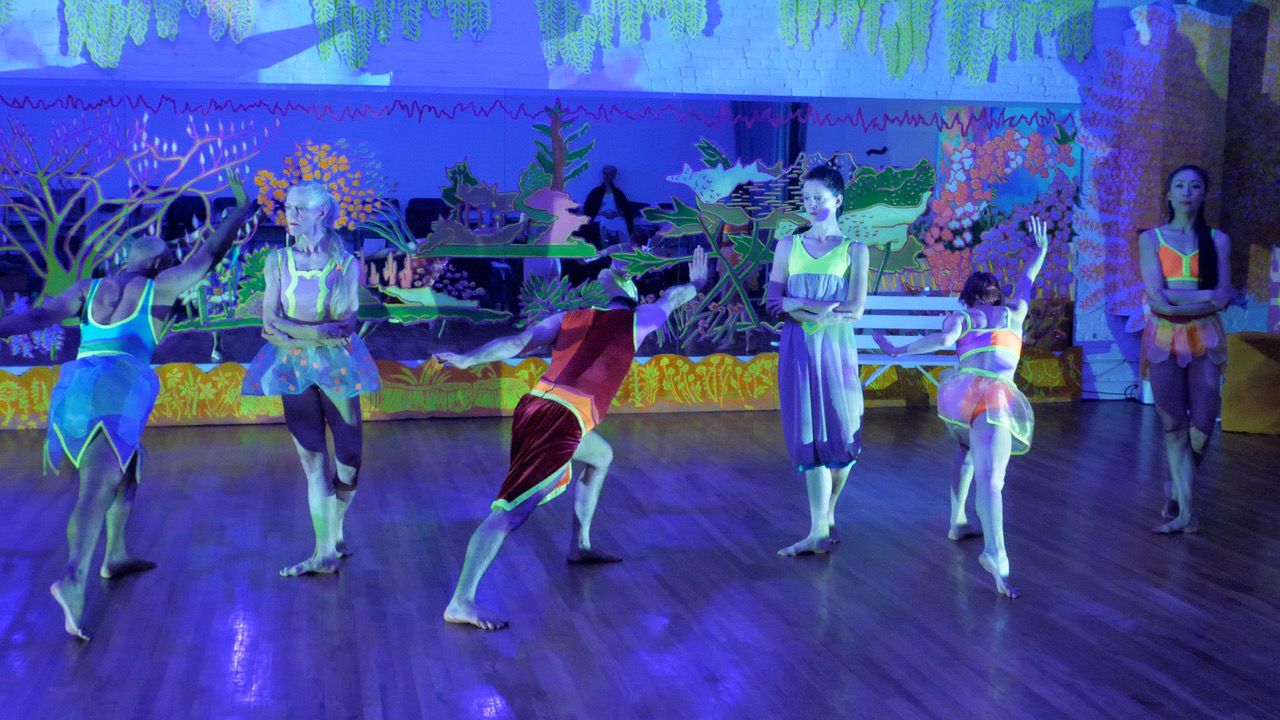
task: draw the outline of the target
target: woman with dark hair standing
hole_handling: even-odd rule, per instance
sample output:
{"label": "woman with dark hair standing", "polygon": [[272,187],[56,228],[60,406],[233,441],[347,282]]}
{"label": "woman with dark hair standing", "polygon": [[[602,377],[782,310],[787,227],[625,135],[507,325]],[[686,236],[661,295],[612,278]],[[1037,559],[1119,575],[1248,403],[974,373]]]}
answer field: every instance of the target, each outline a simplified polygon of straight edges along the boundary
{"label": "woman with dark hair standing", "polygon": [[862,395],[853,324],[863,313],[867,290],[868,252],[866,246],[844,236],[836,220],[843,201],[844,177],[831,166],[817,166],[806,175],[802,188],[803,205],[811,223],[807,229],[777,241],[765,305],[785,317],[779,350],[779,391],[784,438],[793,464],[805,474],[811,519],[810,531],[804,539],[779,551],[784,556],[827,552],[834,541],[835,505],[861,449]]}
{"label": "woman with dark hair standing", "polygon": [[[882,333],[874,334],[875,342],[890,356],[931,352],[955,345],[958,356],[957,368],[943,373],[938,391],[938,413],[959,445],[951,496],[951,540],[959,540],[984,535],[984,550],[978,561],[994,578],[998,592],[1013,599],[1020,594],[1009,583],[1009,562],[1004,542],[1002,490],[1009,458],[1029,451],[1034,428],[1034,416],[1028,400],[1013,382],[1021,351],[1023,330],[1035,281],[1048,254],[1047,225],[1037,217],[1031,217],[1029,229],[1038,253],[1026,266],[1011,299],[1005,297],[997,277],[987,272],[975,272],[967,279],[959,298],[964,309],[946,317],[941,330],[901,347],[893,346]],[[965,508],[970,487],[976,479],[976,508],[983,527],[981,532],[967,523]]]}
{"label": "woman with dark hair standing", "polygon": [[1225,333],[1218,313],[1230,303],[1229,237],[1209,227],[1204,215],[1204,202],[1209,183],[1208,173],[1197,165],[1183,165],[1170,174],[1165,185],[1167,224],[1142,233],[1139,239],[1140,264],[1147,304],[1142,345],[1156,406],[1162,425],[1170,475],[1163,514],[1166,521],[1152,529],[1159,534],[1195,532],[1199,527],[1192,513],[1192,487],[1196,469],[1202,460],[1219,414],[1221,369],[1226,361]]}

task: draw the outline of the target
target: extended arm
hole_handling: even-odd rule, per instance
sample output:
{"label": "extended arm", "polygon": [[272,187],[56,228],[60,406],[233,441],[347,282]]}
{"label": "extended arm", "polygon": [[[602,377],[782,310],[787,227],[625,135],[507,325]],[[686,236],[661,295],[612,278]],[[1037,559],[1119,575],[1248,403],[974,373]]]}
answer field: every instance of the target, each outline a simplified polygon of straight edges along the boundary
{"label": "extended arm", "polygon": [[708,272],[708,262],[706,250],[698,246],[694,251],[693,257],[689,265],[690,282],[666,288],[658,302],[640,306],[637,310],[635,341],[638,347],[645,337],[663,327],[672,313],[695,298],[699,289],[706,283]]}
{"label": "extended arm", "polygon": [[435,354],[435,358],[439,361],[460,369],[465,369],[472,366],[509,359],[518,355],[528,349],[552,342],[558,334],[564,315],[562,313],[551,316],[515,335],[496,339],[469,353],[460,353],[444,352]]}
{"label": "extended arm", "polygon": [[962,321],[960,313],[952,313],[945,318],[940,331],[923,336],[904,346],[897,346],[891,343],[883,333],[878,332],[873,334],[873,339],[885,354],[894,357],[907,354],[928,353],[954,346],[962,334]]}
{"label": "extended arm", "polygon": [[39,306],[24,312],[7,315],[0,319],[0,338],[29,333],[79,315],[82,311],[87,292],[88,281],[80,281],[62,293],[47,300]]}
{"label": "extended arm", "polygon": [[220,262],[233,245],[240,229],[256,208],[256,203],[249,201],[245,193],[239,176],[233,173],[229,177],[229,185],[237,201],[237,206],[218,226],[214,232],[206,239],[181,264],[163,271],[156,276],[154,301],[156,305],[165,306],[171,305],[178,297],[192,288],[214,267]]}

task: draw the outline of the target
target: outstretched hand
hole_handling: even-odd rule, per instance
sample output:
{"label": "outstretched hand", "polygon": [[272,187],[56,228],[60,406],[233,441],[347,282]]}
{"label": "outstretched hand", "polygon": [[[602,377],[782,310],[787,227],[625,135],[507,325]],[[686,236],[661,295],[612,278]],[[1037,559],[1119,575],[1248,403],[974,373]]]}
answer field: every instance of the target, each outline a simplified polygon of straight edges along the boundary
{"label": "outstretched hand", "polygon": [[238,170],[232,170],[227,172],[228,187],[231,191],[236,201],[236,206],[245,206],[248,202],[248,196],[245,190],[243,180]]}
{"label": "outstretched hand", "polygon": [[1032,238],[1036,247],[1042,249],[1047,248],[1048,242],[1047,223],[1037,216],[1032,216],[1029,222]]}
{"label": "outstretched hand", "polygon": [[693,257],[689,265],[689,273],[690,281],[696,288],[702,288],[706,283],[708,276],[708,267],[707,252],[700,246],[694,249]]}
{"label": "outstretched hand", "polygon": [[891,357],[895,357],[902,351],[898,347],[890,343],[884,333],[880,332],[876,332],[871,335],[873,339],[883,352]]}

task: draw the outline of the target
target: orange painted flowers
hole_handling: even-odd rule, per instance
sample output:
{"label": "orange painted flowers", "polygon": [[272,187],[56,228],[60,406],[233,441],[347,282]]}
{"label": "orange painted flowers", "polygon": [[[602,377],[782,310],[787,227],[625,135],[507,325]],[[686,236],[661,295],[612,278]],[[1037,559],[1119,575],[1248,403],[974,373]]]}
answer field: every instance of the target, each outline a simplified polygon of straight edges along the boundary
{"label": "orange painted flowers", "polygon": [[337,229],[353,229],[381,205],[379,194],[381,179],[374,170],[372,159],[365,153],[351,150],[343,139],[332,144],[318,143],[309,140],[296,146],[294,153],[284,158],[283,167],[279,176],[269,170],[259,170],[254,178],[258,191],[258,201],[277,223],[284,224],[284,199],[290,186],[303,181],[317,181],[323,183],[339,203],[339,212],[334,224]]}

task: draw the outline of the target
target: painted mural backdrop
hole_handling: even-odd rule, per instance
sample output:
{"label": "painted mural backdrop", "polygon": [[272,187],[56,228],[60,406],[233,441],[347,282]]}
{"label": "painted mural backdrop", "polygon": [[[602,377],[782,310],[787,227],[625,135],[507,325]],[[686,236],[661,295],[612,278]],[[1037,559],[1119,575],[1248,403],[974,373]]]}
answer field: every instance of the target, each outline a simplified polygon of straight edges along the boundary
{"label": "painted mural backdrop", "polygon": [[[600,122],[675,128],[689,117],[734,119],[708,103],[695,115],[595,115],[555,99],[504,121],[507,135],[526,139],[506,145],[504,172],[484,177],[470,162],[464,146],[447,165],[421,168],[416,178],[387,172],[396,136],[376,129],[377,119],[307,125],[310,137],[291,140],[299,115],[262,113],[260,106],[109,107],[95,112],[13,111],[0,147],[5,275],[0,287],[7,312],[35,305],[76,281],[117,266],[131,237],[159,233],[190,253],[228,199],[227,176],[234,171],[248,178],[263,209],[264,225],[184,298],[163,353],[168,362],[203,363],[244,360],[259,346],[265,256],[286,241],[279,224],[287,187],[303,179],[323,182],[340,202],[336,225],[361,260],[363,332],[375,354],[408,384],[394,393],[423,382],[420,361],[441,350],[468,347],[528,325],[551,313],[600,302],[593,274],[602,265],[576,188],[603,163],[595,157]],[[1050,221],[1053,247],[1039,286],[1030,345],[1059,353],[1067,348],[1073,285],[1069,246],[1080,179],[1073,116],[1044,108],[955,107],[927,114],[907,111],[860,119],[875,126],[905,122],[937,130],[895,150],[896,164],[878,163],[874,154],[836,147],[802,150],[792,162],[770,164],[737,155],[719,132],[689,142],[682,161],[663,168],[636,158],[609,158],[666,185],[666,196],[644,198],[632,244],[614,253],[637,275],[647,302],[675,281],[698,245],[714,256],[713,280],[641,353],[772,357],[781,326],[763,312],[764,283],[776,240],[804,225],[799,198],[803,174],[817,165],[835,166],[848,178],[841,224],[847,234],[871,245],[872,292],[954,294],[971,269],[988,269],[1010,279],[1027,253],[1025,223],[1032,212]],[[11,366],[62,362],[74,351],[77,329],[61,327],[5,341],[0,362]],[[930,391],[919,379],[886,372],[869,391],[891,401],[913,394],[927,401]],[[8,386],[13,418],[27,417],[46,375],[33,371]],[[1051,354],[1050,396],[1070,387],[1071,361]],[[436,187],[430,198],[411,198],[399,189],[404,181]],[[422,201],[436,209],[428,222],[414,221],[407,208]],[[226,380],[226,373],[181,371],[198,384]],[[182,391],[210,398],[223,392],[203,386]],[[431,123],[467,122],[468,116],[420,118]],[[757,365],[743,361],[724,372],[743,373]],[[775,118],[779,122],[813,121],[816,116]]]}

